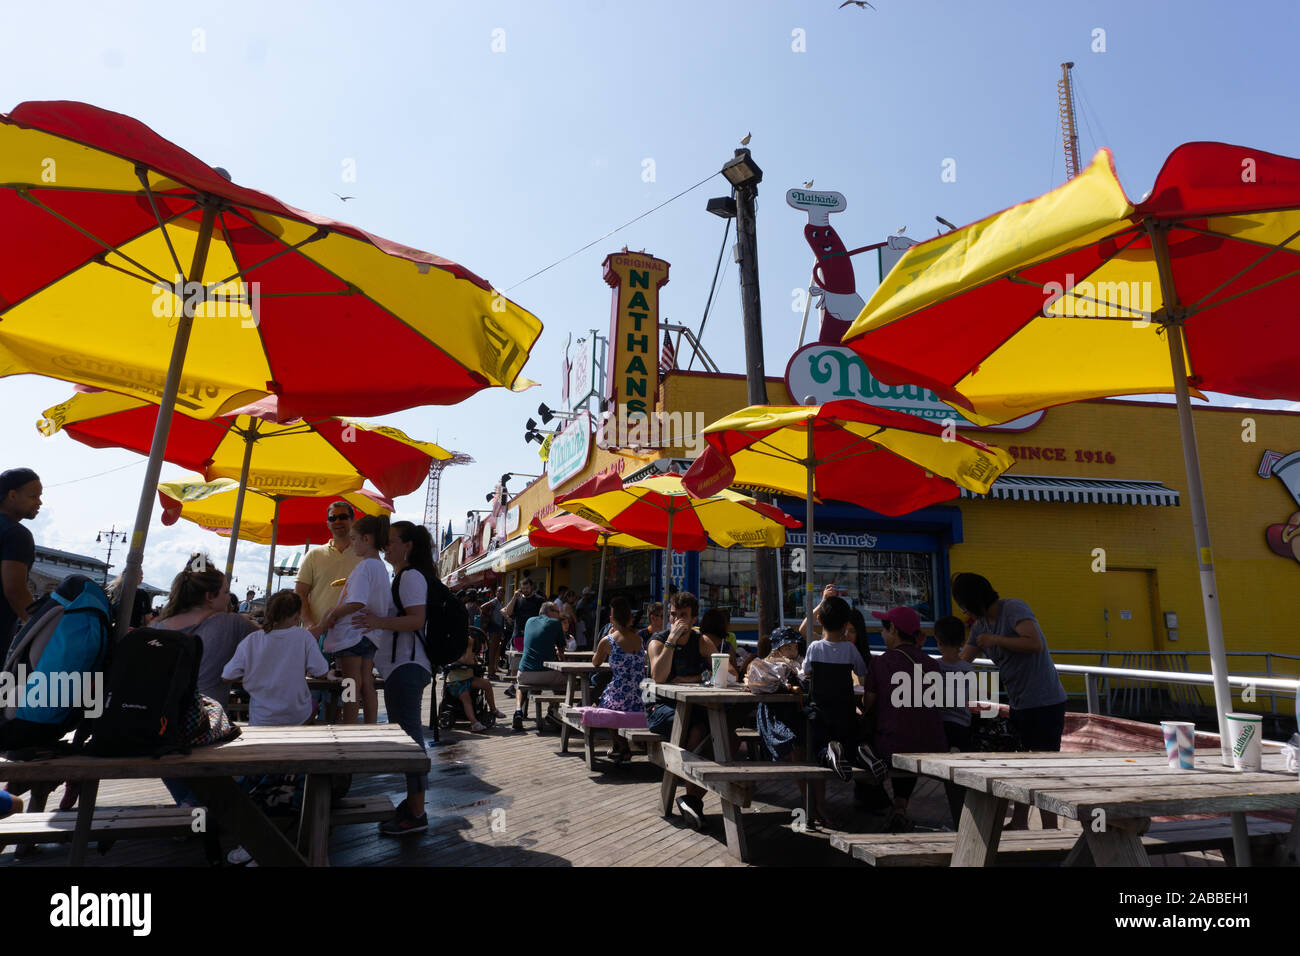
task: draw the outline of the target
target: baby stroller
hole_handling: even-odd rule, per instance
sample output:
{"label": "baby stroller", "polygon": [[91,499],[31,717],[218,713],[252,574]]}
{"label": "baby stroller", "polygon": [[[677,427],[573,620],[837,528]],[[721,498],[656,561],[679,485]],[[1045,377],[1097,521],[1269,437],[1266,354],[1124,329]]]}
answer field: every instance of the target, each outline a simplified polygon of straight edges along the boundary
{"label": "baby stroller", "polygon": [[[450,729],[458,723],[467,723],[463,706],[458,696],[452,696],[447,691],[447,676],[449,672],[464,669],[471,665],[453,663],[442,667],[444,683],[436,720],[440,729]],[[482,689],[471,689],[471,701],[478,722],[489,728],[496,723],[495,715],[488,703],[486,694]],[[486,645],[486,636],[479,628],[471,627],[470,634],[475,643],[476,661],[472,666],[473,676],[478,679],[486,674],[486,666],[481,657],[481,648]]]}

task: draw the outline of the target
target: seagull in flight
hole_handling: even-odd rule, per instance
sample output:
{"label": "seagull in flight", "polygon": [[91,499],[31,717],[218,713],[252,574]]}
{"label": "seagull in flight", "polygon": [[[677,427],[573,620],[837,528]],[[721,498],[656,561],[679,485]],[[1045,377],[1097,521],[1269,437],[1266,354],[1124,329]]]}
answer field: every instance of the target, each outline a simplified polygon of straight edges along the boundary
{"label": "seagull in flight", "polygon": [[840,5],[839,9],[852,5],[857,6],[860,10],[869,7],[874,10],[876,9],[873,5],[865,0],[846,0]]}
{"label": "seagull in flight", "polygon": [[352,196],[343,196],[337,193],[332,193],[341,200],[345,202],[356,197]]}
{"label": "seagull in flight", "polygon": [[747,146],[751,139],[751,133],[747,132],[747,133],[740,141],[741,146]]}

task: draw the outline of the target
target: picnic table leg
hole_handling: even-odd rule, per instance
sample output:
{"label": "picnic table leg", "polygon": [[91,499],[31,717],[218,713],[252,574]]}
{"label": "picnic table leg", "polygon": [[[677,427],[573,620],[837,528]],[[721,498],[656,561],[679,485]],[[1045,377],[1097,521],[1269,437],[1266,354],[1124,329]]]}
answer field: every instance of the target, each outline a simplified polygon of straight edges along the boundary
{"label": "picnic table leg", "polygon": [[[675,707],[670,743],[680,747],[684,747],[692,713],[692,705],[687,700],[678,700]],[[660,792],[661,811],[665,817],[671,817],[675,794],[679,781],[671,772],[665,769]]]}
{"label": "picnic table leg", "polygon": [[333,785],[333,775],[316,773],[307,775],[298,832],[297,851],[305,857],[309,866],[329,866],[328,845],[330,826],[329,822]]}
{"label": "picnic table leg", "polygon": [[1090,867],[1096,865],[1089,846],[1086,832],[1081,832],[1075,844],[1061,865],[1065,867]]}
{"label": "picnic table leg", "polygon": [[[576,688],[575,681],[577,675],[569,674],[566,677],[566,690],[565,695],[566,707],[570,707],[574,705],[575,692]],[[560,732],[561,734],[561,753],[567,753],[567,748],[569,741],[571,729],[567,721],[563,721]]]}
{"label": "picnic table leg", "polygon": [[595,732],[594,728],[584,727],[583,731],[584,745],[584,758],[586,765],[589,770],[594,770],[594,736]]}
{"label": "picnic table leg", "polygon": [[[58,784],[44,781],[30,783],[30,795],[27,805],[27,812],[44,812],[49,795]],[[24,841],[16,844],[15,856],[19,858],[25,858],[37,852],[38,842]],[[4,846],[0,844],[0,851],[4,850]]]}
{"label": "picnic table leg", "polygon": [[1142,819],[1109,821],[1104,831],[1095,832],[1089,828],[1085,828],[1085,836],[1093,859],[1098,866],[1150,867],[1150,859],[1142,843],[1140,834],[1144,832],[1149,821]]}
{"label": "picnic table leg", "polygon": [[[724,820],[724,828],[728,850],[732,856],[743,861],[748,861],[748,853],[741,808],[725,798],[720,798]],[[728,725],[726,708],[720,706],[709,706],[708,711],[709,726],[712,739],[714,762],[727,763],[733,759],[730,743],[730,732]]]}
{"label": "picnic table leg", "polygon": [[950,866],[955,867],[977,867],[992,866],[995,862],[1008,800],[968,788],[959,823],[958,833]]}
{"label": "picnic table leg", "polygon": [[1298,810],[1287,838],[1281,852],[1284,863],[1293,864],[1300,862],[1300,810]]}
{"label": "picnic table leg", "polygon": [[580,674],[579,678],[581,690],[581,694],[582,706],[591,706],[591,699],[592,695],[591,684],[591,675],[587,674]]}
{"label": "picnic table leg", "polygon": [[69,861],[69,865],[76,867],[84,866],[86,852],[90,836],[99,784],[99,780],[86,780],[81,783],[76,823]]}
{"label": "picnic table leg", "polygon": [[265,866],[305,866],[306,862],[280,830],[253,802],[246,792],[230,777],[193,777],[186,779],[186,784],[217,819],[218,823],[237,833],[241,844],[259,864]]}

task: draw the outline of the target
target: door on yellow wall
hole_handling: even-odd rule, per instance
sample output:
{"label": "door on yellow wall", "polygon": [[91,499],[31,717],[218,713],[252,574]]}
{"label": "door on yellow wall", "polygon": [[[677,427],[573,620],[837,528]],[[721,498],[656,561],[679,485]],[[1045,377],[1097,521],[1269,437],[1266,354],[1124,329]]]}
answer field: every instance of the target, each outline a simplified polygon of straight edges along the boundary
{"label": "door on yellow wall", "polygon": [[1105,649],[1112,651],[1146,651],[1159,650],[1152,606],[1152,571],[1145,569],[1120,569],[1110,568],[1100,575],[1105,616],[1104,620],[1107,637]]}

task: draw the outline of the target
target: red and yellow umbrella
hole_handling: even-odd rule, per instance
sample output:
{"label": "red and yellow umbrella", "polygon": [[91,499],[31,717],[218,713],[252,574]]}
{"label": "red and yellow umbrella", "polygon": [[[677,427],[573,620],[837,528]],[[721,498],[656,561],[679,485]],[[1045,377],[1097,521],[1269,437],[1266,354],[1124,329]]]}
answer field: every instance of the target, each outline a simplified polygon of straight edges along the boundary
{"label": "red and yellow umbrella", "polygon": [[[210,419],[199,419],[180,412],[172,418],[164,460],[202,473],[205,479],[232,478],[262,492],[298,495],[331,495],[360,489],[367,479],[383,496],[394,498],[415,492],[426,481],[432,461],[451,459],[451,453],[432,443],[412,439],[399,429],[347,418],[280,421],[274,397]],[[48,436],[60,431],[93,448],[119,447],[148,455],[157,406],[129,397],[104,391],[81,391],[65,402],[46,410],[37,427]]]}
{"label": "red and yellow umbrella", "polygon": [[800,522],[775,507],[726,488],[708,497],[694,497],[683,487],[680,475],[660,475],[626,486],[618,475],[610,474],[593,477],[556,502],[559,507],[617,533],[627,534],[665,549],[664,596],[668,597],[672,551],[703,551],[711,541],[723,547],[782,547],[786,529],[800,527]]}
{"label": "red and yellow umbrella", "polygon": [[[304,545],[328,537],[324,519],[330,505],[340,501],[350,504],[358,514],[391,514],[394,509],[392,500],[366,487],[338,495],[308,496],[264,493],[249,489],[241,496],[239,482],[226,478],[205,481],[197,477],[162,483],[157,488],[162,511],[162,523],[169,526],[182,518],[225,537],[271,546],[266,589],[269,596],[276,549],[279,545]],[[242,512],[236,523],[236,508]],[[239,533],[231,535],[236,526]]]}
{"label": "red and yellow umbrella", "polygon": [[597,609],[602,608],[604,575],[607,552],[609,546],[636,549],[650,549],[658,546],[630,535],[617,533],[575,514],[562,514],[551,518],[534,517],[530,522],[528,533],[529,543],[536,547],[561,547],[577,550],[591,551],[599,549],[601,553],[597,593]]}
{"label": "red and yellow umbrella", "polygon": [[955,428],[854,400],[842,400],[819,406],[751,406],[719,420],[703,430],[708,446],[683,477],[683,485],[693,493],[707,496],[733,484],[806,498],[806,608],[810,621],[814,602],[814,501],[832,499],[853,503],[887,515],[901,515],[959,496],[959,485],[979,494],[987,494],[993,481],[1015,462],[1004,450],[956,434]]}
{"label": "red and yellow umbrella", "polygon": [[1190,402],[1193,387],[1259,399],[1300,399],[1300,343],[1295,304],[1300,293],[1300,160],[1248,147],[1210,142],[1179,145],[1167,159],[1147,199],[1132,205],[1117,180],[1108,150],[1101,150],[1084,173],[1052,192],[907,250],[843,339],[883,382],[927,387],[981,425],[1006,421],[1036,409],[1080,399],[1168,391],[1176,395],[1225,764],[1230,758],[1226,718],[1231,702],[1216,584]]}
{"label": "red and yellow umbrella", "polygon": [[241,185],[130,117],[77,102],[29,102],[0,117],[0,377],[32,372],[121,393],[159,404],[125,575],[124,608],[130,609],[173,410],[179,407],[206,418],[273,394],[284,418],[383,414],[419,405],[456,403],[486,387],[527,388],[521,371],[542,328],[539,320],[454,262],[298,209]]}

